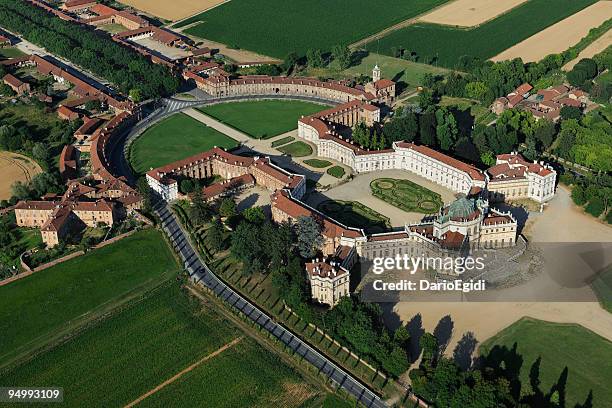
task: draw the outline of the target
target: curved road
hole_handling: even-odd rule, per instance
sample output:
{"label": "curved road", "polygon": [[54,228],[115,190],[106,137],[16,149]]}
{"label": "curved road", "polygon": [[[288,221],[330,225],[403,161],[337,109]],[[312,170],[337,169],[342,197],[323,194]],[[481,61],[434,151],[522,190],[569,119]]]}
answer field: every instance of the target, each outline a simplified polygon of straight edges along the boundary
{"label": "curved road", "polygon": [[[160,200],[154,206],[155,213],[160,217],[162,227],[180,256],[192,282],[204,285],[210,289],[220,298],[274,336],[314,366],[334,383],[350,394],[367,407],[378,408],[387,407],[386,403],[370,389],[280,324],[275,321],[232,289],[223,283],[208,267],[197,254],[186,233],[177,221],[174,215],[168,208],[166,203]],[[230,101],[257,99],[298,99],[329,104],[331,101],[315,98],[254,95],[246,97],[216,98],[194,101],[184,101],[173,99],[165,99],[161,106],[135,125],[119,142],[111,153],[112,170],[115,175],[122,175],[134,182],[134,176],[126,158],[131,141],[153,124],[174,113],[191,107]]]}

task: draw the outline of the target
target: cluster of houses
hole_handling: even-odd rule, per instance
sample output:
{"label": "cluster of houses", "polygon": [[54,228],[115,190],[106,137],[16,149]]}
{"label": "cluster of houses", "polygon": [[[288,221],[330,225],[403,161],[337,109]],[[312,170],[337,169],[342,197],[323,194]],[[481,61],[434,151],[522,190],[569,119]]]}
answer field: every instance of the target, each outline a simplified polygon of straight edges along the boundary
{"label": "cluster of houses", "polygon": [[557,123],[561,116],[561,109],[566,106],[584,109],[589,102],[588,95],[582,90],[575,88],[571,88],[565,85],[561,85],[539,90],[533,92],[533,87],[527,83],[523,83],[507,96],[496,99],[491,106],[491,111],[498,115],[508,109],[517,108],[530,112],[537,121],[544,118]]}

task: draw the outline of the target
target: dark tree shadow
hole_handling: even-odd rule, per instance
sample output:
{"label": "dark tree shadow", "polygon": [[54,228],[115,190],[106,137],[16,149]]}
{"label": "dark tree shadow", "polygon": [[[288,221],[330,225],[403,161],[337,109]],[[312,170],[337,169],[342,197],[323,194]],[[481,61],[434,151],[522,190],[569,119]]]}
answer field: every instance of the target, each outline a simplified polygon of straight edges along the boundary
{"label": "dark tree shadow", "polygon": [[410,335],[409,354],[410,363],[414,363],[419,357],[421,353],[420,340],[423,335],[425,331],[422,324],[422,318],[421,314],[416,314],[406,325],[407,330]]}
{"label": "dark tree shadow", "polygon": [[459,341],[453,353],[453,359],[460,368],[464,370],[468,370],[472,365],[473,360],[472,357],[478,343],[477,340],[472,332],[466,332]]}
{"label": "dark tree shadow", "polygon": [[568,376],[568,367],[566,366],[562,371],[556,383],[551,388],[549,395],[549,398],[555,391],[558,393],[559,401],[558,405],[562,408],[566,408],[566,388]]}
{"label": "dark tree shadow", "polygon": [[449,314],[440,319],[437,325],[434,330],[433,334],[436,338],[438,342],[439,346],[439,355],[443,355],[449,343],[452,336],[454,324]]}
{"label": "dark tree shadow", "polygon": [[523,363],[523,357],[517,351],[517,343],[513,343],[513,348],[509,349],[505,346],[496,345],[484,356],[479,361],[481,367],[485,370],[491,370],[494,377],[498,378],[501,377],[506,378],[510,383],[510,390],[511,394],[516,401],[520,398],[522,386],[520,380],[520,373]]}
{"label": "dark tree shadow", "polygon": [[576,408],[593,408],[593,393],[591,389],[584,403],[582,404],[577,404],[573,407]]}

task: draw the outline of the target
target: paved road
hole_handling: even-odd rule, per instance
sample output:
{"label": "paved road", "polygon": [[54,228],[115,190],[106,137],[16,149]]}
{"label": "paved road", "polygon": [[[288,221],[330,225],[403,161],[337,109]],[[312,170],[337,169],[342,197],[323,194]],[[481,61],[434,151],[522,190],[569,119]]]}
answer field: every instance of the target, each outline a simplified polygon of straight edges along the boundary
{"label": "paved road", "polygon": [[276,322],[221,281],[206,265],[195,252],[184,231],[167,207],[166,203],[159,201],[154,209],[162,221],[162,227],[181,257],[192,281],[204,285],[213,291],[217,296],[242,313],[254,322],[269,332],[299,355],[316,367],[336,384],[340,386],[346,391],[367,407],[380,408],[388,406],[376,395],[372,391],[300,339],[283,326]]}

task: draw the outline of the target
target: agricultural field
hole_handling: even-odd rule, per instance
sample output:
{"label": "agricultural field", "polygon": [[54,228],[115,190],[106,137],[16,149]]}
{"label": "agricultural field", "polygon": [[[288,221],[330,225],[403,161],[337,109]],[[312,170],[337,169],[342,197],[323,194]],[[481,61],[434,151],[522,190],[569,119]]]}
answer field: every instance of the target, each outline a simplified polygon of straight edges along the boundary
{"label": "agricultural field", "polygon": [[465,29],[427,23],[418,23],[393,32],[381,39],[378,45],[383,54],[392,55],[399,49],[414,53],[419,57],[418,61],[430,63],[451,68],[456,67],[460,56],[468,55],[482,59],[488,59],[558,22],[597,2],[597,0],[555,0],[553,8],[550,0],[531,0],[492,20],[472,29]]}
{"label": "agricultural field", "polygon": [[[40,384],[52,384],[64,387],[66,407],[98,407],[121,406],[138,401],[144,406],[207,406],[224,407],[247,406],[270,406],[275,401],[283,406],[296,407],[320,393],[275,355],[265,350],[249,337],[241,336],[233,325],[209,305],[204,306],[187,297],[177,282],[170,281],[116,311],[112,315],[65,342],[0,375],[0,384],[19,384],[25,386]],[[157,389],[162,383],[165,387]]]}
{"label": "agricultural field", "polygon": [[181,27],[200,22],[187,28],[184,32],[195,37],[203,38],[277,58],[283,58],[292,51],[304,56],[309,47],[329,50],[336,44],[350,44],[395,24],[419,15],[446,2],[448,0],[388,0],[384,2],[373,2],[366,0],[353,0],[348,7],[348,2],[336,0],[329,1],[295,0],[289,2],[281,0],[232,0],[216,8],[183,21],[175,27]]}
{"label": "agricultural field", "polygon": [[301,141],[297,141],[290,144],[276,148],[283,153],[293,157],[304,157],[313,154],[313,149],[306,143]]}
{"label": "agricultural field", "polygon": [[405,87],[411,88],[415,88],[421,85],[422,78],[427,73],[443,75],[449,72],[447,69],[419,63],[374,53],[369,53],[366,57],[361,60],[360,64],[349,68],[342,73],[351,76],[357,76],[361,74],[371,76],[373,67],[378,64],[381,69],[384,78],[392,79],[396,82],[403,82]]}
{"label": "agricultural field", "polygon": [[497,355],[503,355],[503,347],[508,353],[516,344],[517,354],[514,362],[520,370],[519,378],[522,390],[530,391],[530,374],[537,359],[541,357],[538,373],[541,391],[546,395],[554,384],[563,383],[563,371],[567,367],[567,378],[564,387],[566,391],[566,407],[573,407],[577,404],[583,404],[587,398],[589,391],[593,392],[592,408],[605,408],[612,399],[612,390],[609,386],[609,380],[612,375],[612,343],[579,325],[551,323],[529,318],[523,318],[484,342],[480,348],[480,354],[485,357],[492,351]]}
{"label": "agricultural field", "polygon": [[563,70],[568,71],[572,70],[575,65],[582,59],[587,58],[591,58],[596,55],[602,52],[607,48],[611,46],[612,42],[612,29],[604,34],[599,38],[594,41],[581,51],[575,59],[569,62],[563,66]]}
{"label": "agricultural field", "polygon": [[284,100],[261,100],[259,101],[234,102],[211,105],[197,109],[201,112],[256,139],[267,139],[297,128],[298,119],[303,115],[309,115],[325,109],[324,105],[309,102]]}
{"label": "agricultural field", "polygon": [[[48,342],[69,329],[73,328],[103,312],[109,307],[149,287],[169,278],[180,269],[172,253],[158,231],[149,229],[137,233],[118,242],[109,245],[4,286],[0,288],[0,366],[5,364],[18,354],[26,352]],[[20,324],[14,324],[18,318]]]}
{"label": "agricultural field", "polygon": [[175,161],[180,160],[210,149],[216,146],[226,148],[233,148],[238,144],[235,140],[182,113],[178,113],[169,117],[147,130],[132,144],[130,152],[130,163],[135,171],[142,174],[149,170]]}
{"label": "agricultural field", "polygon": [[465,27],[470,27],[478,25],[490,20],[522,4],[528,0],[497,0],[493,2],[489,0],[456,0],[429,13],[418,19],[420,21],[429,23]]}
{"label": "agricultural field", "polygon": [[2,174],[2,178],[0,180],[0,200],[7,200],[12,196],[11,187],[16,181],[29,182],[33,176],[42,172],[41,168],[34,160],[22,155],[5,151],[0,151],[0,174]]}
{"label": "agricultural field", "polygon": [[174,21],[186,18],[195,14],[209,9],[228,0],[174,0],[170,2],[166,0],[118,0],[122,3],[128,5],[151,15],[165,19],[165,20]]}
{"label": "agricultural field", "polygon": [[526,62],[539,61],[547,55],[554,53],[560,53],[579,42],[584,37],[588,34],[590,29],[600,26],[607,20],[612,18],[612,2],[603,0],[596,3],[532,36],[497,55],[491,60],[496,61],[501,61],[520,57]]}
{"label": "agricultural field", "polygon": [[363,228],[368,234],[383,232],[391,228],[389,219],[376,211],[358,202],[354,201],[327,200],[320,203],[317,207],[318,210],[332,218],[347,226],[358,228]]}
{"label": "agricultural field", "polygon": [[403,180],[386,178],[374,179],[370,184],[371,191],[374,196],[406,212],[415,212],[427,214],[437,213],[443,205],[443,203],[440,195],[408,180]]}

